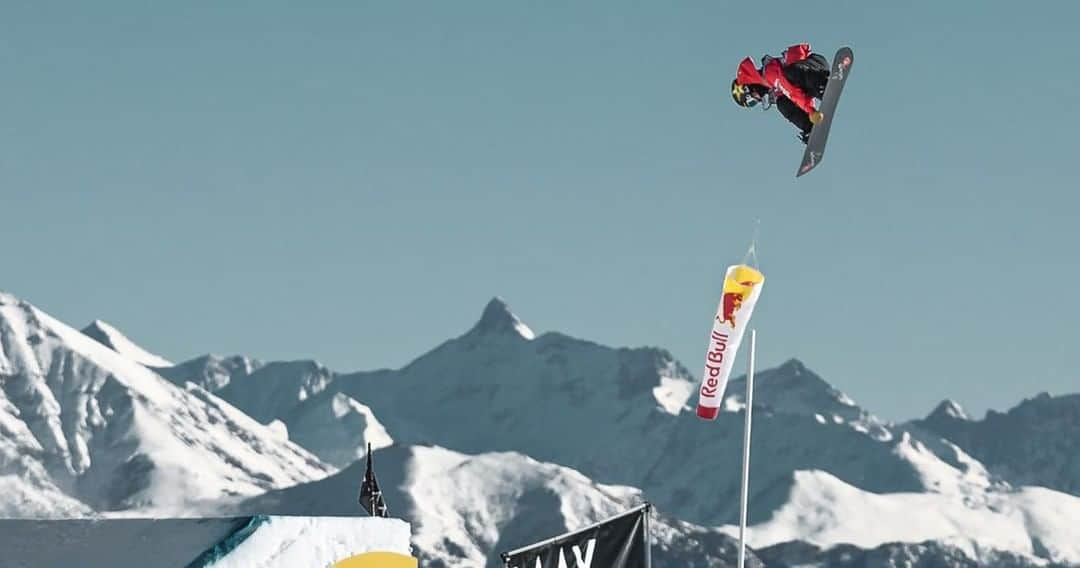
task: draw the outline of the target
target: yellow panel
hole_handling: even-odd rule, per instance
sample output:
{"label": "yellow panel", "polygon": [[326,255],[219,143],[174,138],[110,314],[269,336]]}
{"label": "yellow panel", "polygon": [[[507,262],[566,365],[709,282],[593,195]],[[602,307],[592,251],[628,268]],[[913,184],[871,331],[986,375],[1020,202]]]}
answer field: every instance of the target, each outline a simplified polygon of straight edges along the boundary
{"label": "yellow panel", "polygon": [[340,561],[334,564],[333,568],[418,568],[418,562],[415,558],[408,556],[390,552],[371,552],[351,557]]}

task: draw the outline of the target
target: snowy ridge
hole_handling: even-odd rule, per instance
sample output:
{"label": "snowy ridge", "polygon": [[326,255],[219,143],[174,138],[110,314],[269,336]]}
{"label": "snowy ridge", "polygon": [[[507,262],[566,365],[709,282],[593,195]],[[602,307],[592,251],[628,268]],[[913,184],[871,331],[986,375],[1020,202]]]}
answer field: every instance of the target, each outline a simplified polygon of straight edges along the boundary
{"label": "snowy ridge", "polygon": [[970,418],[964,409],[958,402],[951,400],[945,400],[937,406],[928,419],[932,420],[934,419],[949,420],[968,421]]}
{"label": "snowy ridge", "polygon": [[915,421],[907,426],[916,430],[927,431],[953,442],[973,457],[984,463],[992,473],[1016,485],[1038,485],[1080,496],[1080,394],[1057,396],[1043,393],[1021,403],[1004,413],[990,410],[982,420],[974,420],[968,417],[956,403],[945,401],[923,420]]}
{"label": "snowy ridge", "polygon": [[[338,376],[328,390],[344,392],[368,405],[400,443],[432,443],[464,452],[517,451],[535,458],[571,467],[600,482],[641,487],[658,506],[685,520],[706,526],[733,521],[737,506],[728,497],[738,490],[739,470],[730,466],[741,454],[743,379],[732,380],[719,421],[701,422],[686,408],[698,381],[667,352],[657,349],[613,349],[555,333],[545,333],[529,341],[513,341],[486,331],[488,326],[479,324],[460,337],[448,341],[399,371]],[[976,494],[991,484],[982,469],[956,456],[955,449],[906,438],[794,360],[759,375],[755,403],[760,407],[756,454],[765,466],[755,468],[755,476],[768,492],[756,500],[751,519],[765,518],[784,500],[793,471],[818,469],[831,472],[865,490],[879,492],[935,491],[940,487],[964,487]],[[414,410],[407,415],[393,411],[406,404]],[[491,303],[480,320],[491,321]]]}
{"label": "snowy ridge", "polygon": [[328,463],[340,467],[345,467],[366,455],[366,448],[369,443],[375,451],[393,445],[394,440],[368,407],[341,392],[330,395],[314,399],[303,405],[290,415],[289,422],[292,440],[309,450]]}
{"label": "snowy ridge", "polygon": [[[699,421],[688,408],[698,380],[661,348],[615,349],[556,333],[535,334],[499,299],[490,302],[476,325],[398,370],[338,374],[313,361],[265,363],[242,357],[206,357],[153,371],[91,340],[15,298],[0,295],[0,491],[0,510],[121,514],[229,509],[239,513],[359,515],[355,500],[361,462],[321,480],[331,469],[294,443],[341,467],[362,456],[368,442],[378,449],[376,467],[393,514],[413,521],[424,566],[481,566],[498,552],[587,524],[649,499],[660,513],[653,527],[656,564],[695,568],[730,563],[739,479],[744,382],[732,380],[718,421]],[[1079,562],[1076,497],[1022,484],[1044,478],[1065,488],[1074,478],[1072,444],[1080,396],[1036,397],[1006,414],[990,413],[984,421],[971,420],[955,402],[944,403],[924,421],[900,425],[883,422],[795,360],[757,375],[751,511],[752,544],[794,566],[858,557],[882,566],[904,566],[919,562],[1023,566]],[[300,483],[245,501],[241,498]]]}
{"label": "snowy ridge", "polygon": [[132,341],[108,323],[97,319],[81,331],[81,332],[125,357],[140,364],[150,367],[170,367],[174,364],[164,358],[147,351]]}
{"label": "snowy ridge", "polygon": [[[984,501],[973,501],[963,494],[922,492],[877,494],[858,489],[820,470],[794,473],[790,492],[771,519],[751,526],[750,547],[787,558],[776,566],[801,565],[818,556],[853,554],[852,546],[893,558],[879,566],[910,566],[904,560],[945,558],[949,566],[988,565],[1029,566],[1080,563],[1080,528],[1068,521],[1080,512],[1080,500],[1037,488],[990,493]],[[410,518],[414,528],[414,544],[424,566],[451,568],[500,566],[498,553],[595,522],[643,502],[645,495],[636,488],[598,484],[576,471],[513,453],[467,455],[436,447],[392,447],[376,454],[376,468],[382,480],[399,480],[398,484],[383,483],[383,491],[392,512]],[[737,526],[729,525],[713,529],[673,519],[663,509],[654,513],[652,529],[655,565],[694,568],[732,564],[736,553]],[[277,514],[361,514],[354,505],[341,499],[363,474],[362,462],[324,480],[272,492],[238,505],[234,513],[268,511]],[[792,550],[792,541],[814,546]],[[751,566],[759,565],[751,553]]]}
{"label": "snowy ridge", "polygon": [[175,384],[182,386],[189,381],[214,394],[226,387],[237,377],[247,377],[263,366],[261,362],[247,357],[235,356],[223,358],[216,355],[206,355],[171,367],[156,369],[158,373]]}
{"label": "snowy ridge", "polygon": [[217,395],[227,400],[257,420],[265,423],[277,418],[283,418],[300,403],[323,391],[332,379],[332,373],[325,367],[315,361],[291,361],[289,362],[273,362],[262,365],[248,373],[234,373],[228,384],[216,391]]}
{"label": "snowy ridge", "polygon": [[[635,488],[597,484],[572,469],[537,461],[516,453],[494,453],[472,456],[437,447],[419,446],[403,447],[395,446],[375,454],[375,464],[380,480],[400,480],[396,483],[381,483],[391,514],[408,516],[413,526],[413,543],[422,566],[436,568],[502,568],[498,554],[536,541],[540,537],[557,535],[622,512],[643,502],[643,495]],[[653,557],[657,566],[701,567],[733,564],[736,554],[735,541],[719,530],[708,529],[677,521],[661,513],[654,513],[652,525]],[[357,463],[324,480],[271,492],[238,505],[233,512],[260,511],[286,515],[303,515],[315,511],[335,515],[362,515],[355,505],[340,496],[355,493],[356,480],[363,476],[363,463]],[[752,556],[750,566],[760,566]]]}
{"label": "snowy ridge", "polygon": [[[796,540],[828,547],[846,543],[868,550],[893,541],[915,543],[934,541],[957,547],[974,560],[990,562],[1003,550],[1031,560],[1080,564],[1080,528],[1066,519],[1080,519],[1080,499],[1040,488],[1026,488],[1013,492],[996,492],[989,494],[986,503],[976,504],[957,494],[935,493],[898,493],[881,495],[862,491],[824,472],[795,472],[795,482],[789,500],[766,522],[753,526],[749,541],[756,549]],[[737,527],[725,527],[728,534],[737,535]]]}
{"label": "snowy ridge", "polygon": [[[269,489],[320,478],[334,470],[295,444],[280,441],[273,432],[220,399],[193,385],[187,389],[177,388],[146,367],[114,351],[13,296],[0,294],[0,425],[2,429],[0,475],[16,475],[42,496],[55,495],[54,488],[96,510],[140,510],[181,514],[202,503],[228,496],[252,495]],[[60,506],[53,514],[62,514],[66,509]]]}
{"label": "snowy ridge", "polygon": [[[400,370],[335,375],[323,391],[284,414],[294,441],[302,434],[294,418],[340,394],[364,403],[400,444],[434,444],[475,455],[516,452],[571,468],[597,483],[641,488],[660,509],[699,527],[730,524],[736,520],[740,457],[744,383],[741,378],[731,382],[719,420],[709,423],[696,419],[686,406],[698,381],[666,352],[658,349],[614,349],[551,332],[525,340],[516,332],[504,303],[489,303],[479,323],[457,338],[451,339]],[[800,493],[798,471],[826,474],[852,487],[856,495],[938,495],[932,499],[968,504],[975,519],[1000,503],[1011,487],[992,476],[981,462],[951,442],[918,429],[889,424],[870,413],[795,360],[757,375],[751,523],[764,524]],[[917,536],[901,532],[872,541],[877,546]],[[1009,550],[1035,561],[1029,546]],[[785,528],[792,535],[806,534],[801,526]],[[357,455],[355,444],[344,448],[341,455]],[[323,446],[318,454],[330,457],[335,448]],[[823,538],[817,542],[832,546],[844,543]]]}
{"label": "snowy ridge", "polygon": [[[276,364],[258,365],[253,371],[219,370],[222,359],[213,358],[185,363],[161,372],[177,383],[189,381],[221,385],[214,392],[263,422],[281,419],[288,427],[292,441],[326,439],[307,430],[313,427],[326,432],[333,398],[341,394],[368,408],[394,440],[405,443],[433,443],[465,451],[522,451],[536,457],[591,471],[579,461],[584,458],[617,472],[625,469],[626,462],[649,459],[654,450],[637,442],[637,432],[646,437],[656,414],[670,417],[683,414],[696,388],[696,379],[667,352],[659,349],[612,349],[552,332],[534,336],[503,301],[494,298],[485,308],[479,321],[463,335],[449,341],[400,370],[336,374],[311,361],[280,364],[279,372],[269,372]],[[329,462],[340,463],[343,457],[363,455],[366,436],[358,435],[359,426],[346,426],[352,432],[340,440],[351,445],[331,447],[328,442],[311,442],[307,447]],[[605,464],[590,459],[596,441],[568,434],[592,428],[594,423],[603,423]],[[523,423],[515,410],[537,404],[561,415],[560,433],[552,434],[552,425],[539,413]],[[505,445],[491,444],[491,432],[506,429]],[[418,410],[414,413],[398,412],[407,405]],[[625,435],[614,436],[615,428],[622,428]],[[475,408],[485,408],[487,413],[476,414]]]}
{"label": "snowy ridge", "polygon": [[240,356],[222,357],[209,355],[157,371],[177,385],[200,385],[228,401],[259,421],[281,429],[289,438],[328,463],[343,467],[364,456],[369,442],[376,450],[392,444],[394,440],[368,407],[349,396],[329,387],[338,376],[316,361],[262,362]]}

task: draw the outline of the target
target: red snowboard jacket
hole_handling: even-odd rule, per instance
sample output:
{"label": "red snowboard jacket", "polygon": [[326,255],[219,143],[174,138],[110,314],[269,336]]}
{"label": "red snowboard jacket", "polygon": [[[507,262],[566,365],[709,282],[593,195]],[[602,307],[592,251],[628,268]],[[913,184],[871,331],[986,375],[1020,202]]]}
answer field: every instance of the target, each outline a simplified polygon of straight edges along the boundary
{"label": "red snowboard jacket", "polygon": [[788,47],[781,59],[769,59],[759,73],[752,59],[747,57],[739,64],[736,80],[738,84],[745,85],[758,84],[777,91],[785,97],[789,99],[808,114],[814,113],[813,99],[794,84],[787,80],[783,72],[784,66],[790,65],[806,59],[811,53],[810,44],[803,43]]}

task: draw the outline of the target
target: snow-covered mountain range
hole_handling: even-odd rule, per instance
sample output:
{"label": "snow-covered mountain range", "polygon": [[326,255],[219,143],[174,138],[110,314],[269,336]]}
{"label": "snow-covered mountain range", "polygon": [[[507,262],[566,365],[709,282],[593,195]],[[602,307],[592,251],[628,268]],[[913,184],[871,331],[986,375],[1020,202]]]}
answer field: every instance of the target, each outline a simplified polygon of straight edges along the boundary
{"label": "snow-covered mountain range", "polygon": [[[204,503],[228,497],[240,497],[324,477],[335,469],[200,387],[180,388],[148,369],[144,351],[125,342],[106,345],[58,321],[29,304],[10,295],[0,293],[0,480],[17,497],[0,499],[0,509],[6,516],[47,516],[118,510],[168,511],[176,515]],[[90,331],[113,330],[102,325],[91,325]],[[110,333],[105,336],[114,340],[124,336]],[[130,358],[110,348],[120,347]]]}
{"label": "snow-covered mountain range", "polygon": [[1003,413],[990,410],[982,420],[971,419],[955,401],[945,401],[923,420],[913,422],[911,426],[923,428],[953,442],[986,465],[991,472],[1018,485],[1039,485],[1080,496],[1080,394],[1053,396],[1044,392]]}
{"label": "snow-covered mountain range", "polygon": [[[633,487],[598,484],[573,469],[537,461],[516,452],[493,452],[472,456],[433,446],[398,446],[377,453],[376,464],[379,477],[390,482],[381,484],[392,514],[410,519],[422,565],[430,568],[502,567],[496,552],[510,550],[537,540],[538,535],[554,536],[621,512],[646,500],[641,491]],[[734,564],[737,542],[722,531],[689,525],[660,513],[653,515],[654,559],[658,566],[718,566]],[[362,478],[365,464],[358,462],[335,475],[320,481],[268,493],[237,505],[234,512],[257,510],[280,514],[305,515],[317,510],[330,515],[355,515],[355,503],[340,496],[355,494],[358,479]]]}
{"label": "snow-covered mountain range", "polygon": [[[144,507],[181,508],[215,499],[229,513],[357,514],[358,464],[368,443],[379,449],[377,468],[392,510],[413,522],[416,547],[431,566],[479,566],[500,551],[591,522],[647,499],[658,507],[654,553],[659,566],[724,566],[733,554],[742,427],[743,381],[732,381],[719,421],[701,422],[689,408],[698,380],[666,351],[652,348],[615,349],[556,333],[536,334],[496,298],[485,308],[477,324],[401,369],[337,374],[313,361],[263,362],[240,356],[207,356],[170,366],[108,325],[96,321],[82,335],[13,297],[4,296],[1,313],[0,484],[11,482],[12,463],[23,463],[18,501],[0,498],[0,511],[63,515]],[[1039,397],[1006,414],[973,421],[952,404],[923,420],[897,425],[880,420],[795,360],[757,375],[755,398],[751,543],[768,566],[823,562],[855,556],[889,566],[917,560],[935,565],[1080,563],[1080,516],[1074,444],[1080,397]],[[36,415],[50,415],[27,391],[53,401],[64,448],[89,442],[94,468],[66,466],[63,450],[35,450],[50,431]],[[125,407],[115,402],[111,413],[89,411],[113,400],[99,393],[116,388],[128,395],[128,415],[154,417],[118,421]],[[194,488],[183,465],[207,462],[206,486]],[[169,461],[159,448],[170,447],[178,437],[191,458]],[[1001,430],[1027,432],[1010,446],[997,443]],[[21,361],[14,372],[11,353],[34,353],[37,367]],[[90,405],[62,394],[72,390],[89,391]],[[78,355],[76,364],[55,366],[58,353]],[[112,463],[150,462],[151,467],[117,466]],[[121,489],[113,494],[102,487],[108,479]]]}
{"label": "snow-covered mountain range", "polygon": [[[491,301],[474,327],[397,371],[333,375],[311,364],[289,363],[292,373],[239,372],[215,393],[264,420],[284,420],[294,438],[305,435],[295,425],[313,415],[326,415],[327,400],[344,396],[367,404],[399,444],[433,444],[469,453],[516,451],[534,458],[571,467],[600,482],[638,486],[658,505],[689,521],[713,525],[734,522],[737,507],[730,496],[737,494],[741,443],[743,381],[731,382],[720,421],[698,421],[687,408],[698,381],[667,352],[659,349],[614,349],[555,333],[535,335],[499,300]],[[950,491],[978,495],[993,483],[983,467],[956,447],[935,437],[918,438],[885,424],[794,360],[758,375],[756,404],[762,408],[756,419],[754,520],[763,520],[787,497],[793,482],[792,471],[824,470],[862,489],[874,492]],[[252,408],[249,395],[237,396],[239,383],[273,394],[270,404]],[[190,368],[194,381],[208,373]]]}

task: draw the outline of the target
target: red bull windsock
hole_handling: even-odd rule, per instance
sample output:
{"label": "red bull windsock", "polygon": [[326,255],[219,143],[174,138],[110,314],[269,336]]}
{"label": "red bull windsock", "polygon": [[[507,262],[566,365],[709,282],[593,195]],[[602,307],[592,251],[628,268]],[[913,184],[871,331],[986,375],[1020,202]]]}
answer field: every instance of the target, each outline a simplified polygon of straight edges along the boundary
{"label": "red bull windsock", "polygon": [[723,293],[712,327],[699,396],[697,415],[705,420],[714,420],[718,416],[724,393],[739,345],[746,329],[764,282],[764,275],[756,269],[745,265],[734,265],[727,269],[723,285]]}

